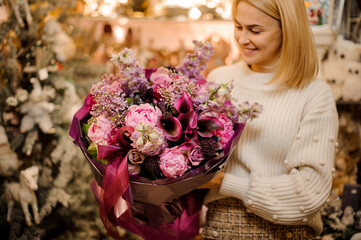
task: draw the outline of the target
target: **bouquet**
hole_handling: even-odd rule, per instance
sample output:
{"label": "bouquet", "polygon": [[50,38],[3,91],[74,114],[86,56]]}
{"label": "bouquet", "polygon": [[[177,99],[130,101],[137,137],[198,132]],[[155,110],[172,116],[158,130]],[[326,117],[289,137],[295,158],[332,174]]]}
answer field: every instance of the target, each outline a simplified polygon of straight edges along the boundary
{"label": "bouquet", "polygon": [[221,84],[206,82],[201,73],[212,55],[213,49],[210,43],[194,41],[195,47],[194,53],[188,54],[180,65],[174,68],[143,69],[135,57],[135,53],[127,48],[112,57],[112,61],[118,69],[118,74],[105,74],[100,82],[92,86],[90,93],[85,99],[83,107],[75,114],[70,131],[75,143],[81,148],[94,174],[96,182],[92,184],[92,190],[98,200],[101,218],[110,235],[120,239],[116,226],[120,226],[147,239],[189,239],[198,234],[199,222],[198,214],[202,204],[203,192],[196,188],[209,180],[224,167],[228,156],[239,139],[247,120],[257,118],[262,111],[262,107],[259,103],[250,104],[246,102],[238,106],[231,103],[232,82]]}

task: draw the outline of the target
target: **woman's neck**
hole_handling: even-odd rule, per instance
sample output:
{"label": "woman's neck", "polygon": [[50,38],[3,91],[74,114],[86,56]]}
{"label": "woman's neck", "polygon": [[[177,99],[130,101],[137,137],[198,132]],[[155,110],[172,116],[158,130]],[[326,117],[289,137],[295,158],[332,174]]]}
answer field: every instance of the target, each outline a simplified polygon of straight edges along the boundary
{"label": "woman's neck", "polygon": [[271,66],[264,66],[257,64],[253,64],[247,66],[252,70],[252,71],[260,73],[273,73],[277,71],[278,66],[277,62],[276,64],[272,64]]}

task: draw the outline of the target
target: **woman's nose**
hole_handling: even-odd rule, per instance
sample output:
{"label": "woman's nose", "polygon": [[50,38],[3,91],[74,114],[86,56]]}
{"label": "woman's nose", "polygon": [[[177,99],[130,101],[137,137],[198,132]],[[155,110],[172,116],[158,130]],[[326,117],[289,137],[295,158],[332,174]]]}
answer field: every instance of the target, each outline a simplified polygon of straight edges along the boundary
{"label": "woman's nose", "polygon": [[243,31],[239,33],[238,43],[244,45],[244,44],[248,44],[250,42],[249,35],[246,31]]}

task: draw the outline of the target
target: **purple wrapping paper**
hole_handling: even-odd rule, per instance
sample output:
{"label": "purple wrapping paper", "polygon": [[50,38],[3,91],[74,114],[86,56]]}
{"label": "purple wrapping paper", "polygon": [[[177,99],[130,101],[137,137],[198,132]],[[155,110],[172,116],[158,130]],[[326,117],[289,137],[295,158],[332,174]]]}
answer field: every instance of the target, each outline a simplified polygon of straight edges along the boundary
{"label": "purple wrapping paper", "polygon": [[[192,169],[182,176],[172,179],[165,179],[151,180],[134,175],[129,175],[132,196],[134,200],[132,207],[134,222],[131,223],[117,220],[113,224],[118,225],[126,229],[147,239],[189,239],[198,234],[199,224],[199,211],[201,207],[205,190],[197,190],[196,188],[212,179],[217,172],[225,166],[229,155],[239,140],[245,124],[239,124],[236,128],[234,134],[220,156],[207,162],[198,168]],[[86,123],[89,116],[89,107],[90,95],[88,95],[83,106],[74,116],[70,130],[69,135],[74,139],[74,143],[79,146],[88,162],[98,186],[102,187],[102,182],[105,166],[91,158],[85,150],[89,144],[82,132],[82,124]]]}
{"label": "purple wrapping paper", "polygon": [[[134,213],[133,214],[136,221],[131,223],[128,221],[116,221],[115,224],[142,237],[149,240],[173,240],[177,239],[182,240],[188,240],[192,238],[198,234],[199,218],[199,211],[182,211],[176,219],[171,222],[164,224],[160,225],[156,225],[143,222],[136,217],[138,209],[133,208],[137,203],[135,202],[132,209]],[[189,195],[189,197],[183,197],[182,201],[183,200],[190,201],[196,201],[199,203],[201,202],[196,200],[199,199],[200,194],[203,195],[202,191],[197,191],[196,193]],[[95,196],[98,201],[100,196],[96,193],[99,193],[97,184],[94,180],[91,184],[91,187]],[[140,204],[142,209],[148,209],[144,204]],[[197,209],[201,207],[193,204]],[[180,203],[175,204],[180,206]],[[155,211],[153,214],[157,214]]]}

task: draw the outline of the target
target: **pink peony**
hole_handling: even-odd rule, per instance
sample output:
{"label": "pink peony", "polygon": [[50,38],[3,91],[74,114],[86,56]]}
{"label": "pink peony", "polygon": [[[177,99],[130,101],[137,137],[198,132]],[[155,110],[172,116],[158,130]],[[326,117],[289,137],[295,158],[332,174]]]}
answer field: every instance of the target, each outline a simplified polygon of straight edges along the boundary
{"label": "pink peony", "polygon": [[107,145],[107,140],[111,133],[113,129],[113,126],[109,119],[102,115],[98,117],[97,117],[94,122],[92,122],[88,130],[88,135],[89,137],[95,144],[100,145]]}
{"label": "pink peony", "polygon": [[169,70],[163,67],[159,67],[156,72],[153,73],[150,77],[150,81],[155,85],[169,85],[172,81],[171,77],[169,75]]}
{"label": "pink peony", "polygon": [[188,168],[187,167],[187,159],[185,155],[180,151],[175,147],[176,148],[167,148],[160,156],[159,162],[159,166],[161,170],[165,177],[173,178],[177,176],[181,176],[185,173]]}
{"label": "pink peony", "polygon": [[203,155],[202,154],[202,150],[200,146],[198,145],[197,145],[190,151],[188,157],[189,161],[192,166],[198,166],[204,159]]}
{"label": "pink peony", "polygon": [[221,137],[220,142],[222,146],[222,148],[224,148],[234,133],[233,127],[233,123],[224,113],[220,113],[218,117],[218,119],[223,125],[224,129],[222,130],[217,130],[215,134],[215,135]]}
{"label": "pink peony", "polygon": [[162,114],[161,110],[157,107],[153,107],[153,106],[147,103],[146,104],[136,105],[131,106],[128,110],[128,112],[125,118],[125,125],[128,126],[134,127],[141,123],[145,125],[156,126],[157,124],[158,119]]}

